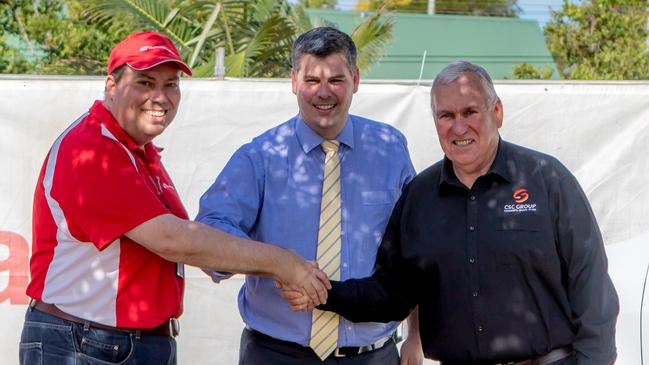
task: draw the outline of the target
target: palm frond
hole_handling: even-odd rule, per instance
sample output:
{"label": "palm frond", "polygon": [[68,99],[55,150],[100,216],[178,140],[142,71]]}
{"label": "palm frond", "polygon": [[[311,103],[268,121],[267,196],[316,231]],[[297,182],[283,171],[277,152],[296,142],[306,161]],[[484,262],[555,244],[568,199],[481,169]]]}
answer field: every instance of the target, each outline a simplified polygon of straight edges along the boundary
{"label": "palm frond", "polygon": [[180,47],[189,50],[186,41],[192,38],[193,34],[197,32],[195,27],[185,21],[179,16],[182,9],[176,8],[170,9],[166,1],[146,0],[87,0],[87,9],[85,13],[89,20],[108,25],[119,21],[125,14],[129,14],[133,15],[137,25],[145,29],[153,29],[167,35]]}
{"label": "palm frond", "polygon": [[[283,17],[278,14],[274,14],[267,19],[248,37],[242,37],[237,53],[226,58],[226,71],[229,76],[239,77],[252,76],[257,76],[258,72],[250,73],[249,65],[253,63],[258,64],[262,62],[266,62],[269,56],[277,53],[278,49],[285,49],[286,45],[291,43],[291,38],[294,34],[294,30],[289,22]],[[263,54],[266,57],[258,57]]]}
{"label": "palm frond", "polygon": [[166,27],[175,19],[179,12],[179,8],[173,8],[169,13],[161,26]]}
{"label": "palm frond", "polygon": [[[285,77],[289,75],[291,46],[296,36],[314,27],[314,23],[301,6],[293,5],[286,0],[86,0],[84,4],[86,17],[93,22],[104,25],[113,31],[156,30],[170,37],[193,68],[195,76],[211,76],[214,68],[214,52],[217,47],[226,47],[226,74],[231,77]],[[380,58],[386,45],[392,38],[394,21],[380,13],[368,17],[357,28],[352,35],[359,52],[358,64],[362,70]],[[319,25],[332,25],[321,20]]]}
{"label": "palm frond", "polygon": [[379,11],[369,16],[360,24],[356,27],[352,34],[352,38],[356,45],[358,52],[357,64],[360,70],[367,70],[371,64],[378,62],[383,55],[387,44],[393,39],[393,34],[395,22],[394,18],[387,16],[382,11]]}
{"label": "palm frond", "polygon": [[296,34],[301,34],[309,30],[314,28],[314,24],[307,12],[306,12],[304,7],[300,4],[293,6],[293,11],[288,15],[293,24],[295,28]]}
{"label": "palm frond", "polygon": [[196,46],[194,48],[190,61],[190,68],[194,65],[199,55],[202,50],[206,40],[221,10],[221,3],[217,3],[214,7],[212,12],[204,25],[203,25],[201,34],[198,38]]}

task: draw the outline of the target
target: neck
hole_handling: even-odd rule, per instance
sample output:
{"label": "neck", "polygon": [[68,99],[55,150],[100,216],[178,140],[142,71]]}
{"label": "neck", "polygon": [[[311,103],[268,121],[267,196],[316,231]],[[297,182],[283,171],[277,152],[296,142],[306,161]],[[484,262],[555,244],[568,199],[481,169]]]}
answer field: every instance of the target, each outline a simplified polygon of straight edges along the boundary
{"label": "neck", "polygon": [[455,174],[462,183],[463,184],[469,189],[471,189],[473,185],[478,178],[484,174],[485,173],[464,173],[459,169],[454,166],[453,165],[453,170]]}
{"label": "neck", "polygon": [[144,145],[149,142],[147,141],[141,141],[131,135],[126,127],[126,125],[118,118],[116,114],[112,109],[112,104],[106,99],[103,100],[104,107],[108,110],[115,120],[125,133],[129,135],[134,142],[141,148],[144,148]]}
{"label": "neck", "polygon": [[454,173],[458,178],[467,188],[471,189],[476,181],[479,177],[484,175],[488,172],[492,165],[495,159],[497,152],[497,145],[490,154],[488,159],[485,160],[483,164],[469,169],[464,169],[457,167],[453,162],[452,164]]}

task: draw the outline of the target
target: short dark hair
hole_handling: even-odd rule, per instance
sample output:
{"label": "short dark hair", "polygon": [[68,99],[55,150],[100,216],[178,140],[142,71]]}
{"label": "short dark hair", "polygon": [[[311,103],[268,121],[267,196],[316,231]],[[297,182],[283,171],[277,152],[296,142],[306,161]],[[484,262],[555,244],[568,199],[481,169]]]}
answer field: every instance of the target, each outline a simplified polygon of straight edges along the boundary
{"label": "short dark hair", "polygon": [[308,54],[323,58],[335,53],[342,53],[346,59],[350,70],[353,74],[357,68],[356,62],[357,56],[357,52],[356,47],[351,37],[347,34],[341,31],[331,27],[317,27],[302,34],[294,41],[291,57],[292,66],[295,71],[299,71],[300,65],[300,59],[304,54]]}
{"label": "short dark hair", "polygon": [[118,83],[122,77],[126,67],[129,67],[125,64],[114,69],[114,70],[109,74],[112,75],[115,80],[115,83]]}

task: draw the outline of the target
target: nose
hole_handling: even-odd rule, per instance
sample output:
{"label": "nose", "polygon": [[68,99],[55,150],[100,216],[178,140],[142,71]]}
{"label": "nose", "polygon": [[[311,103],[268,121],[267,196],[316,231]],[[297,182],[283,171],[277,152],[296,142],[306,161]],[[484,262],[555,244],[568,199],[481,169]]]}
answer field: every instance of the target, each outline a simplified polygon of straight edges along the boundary
{"label": "nose", "polygon": [[316,96],[322,99],[326,99],[327,98],[331,95],[331,91],[327,82],[320,82],[316,91]]}
{"label": "nose", "polygon": [[151,101],[158,104],[163,105],[167,105],[165,104],[169,101],[169,97],[163,87],[155,87],[153,91],[151,97]]}
{"label": "nose", "polygon": [[466,121],[462,116],[459,116],[453,120],[452,129],[453,134],[457,135],[458,136],[464,135],[468,130],[468,125]]}

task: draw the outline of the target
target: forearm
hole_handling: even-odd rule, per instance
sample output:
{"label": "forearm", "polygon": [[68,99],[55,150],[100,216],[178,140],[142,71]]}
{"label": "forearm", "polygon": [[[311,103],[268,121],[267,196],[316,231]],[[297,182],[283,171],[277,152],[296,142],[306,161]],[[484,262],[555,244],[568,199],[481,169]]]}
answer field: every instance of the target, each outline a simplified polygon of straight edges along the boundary
{"label": "forearm", "polygon": [[348,280],[344,282],[332,282],[332,289],[329,291],[327,303],[319,307],[324,310],[336,312],[352,322],[382,322],[401,321],[406,318],[414,306],[412,300],[408,298],[398,291],[386,286],[374,277]]}
{"label": "forearm", "polygon": [[283,278],[285,270],[299,264],[303,261],[296,254],[272,245],[240,238],[212,228],[200,223],[183,220],[171,215],[163,215],[146,222],[127,233],[129,237],[169,261],[180,262],[194,266],[220,271]]}
{"label": "forearm", "polygon": [[419,307],[417,306],[410,314],[408,317],[407,321],[408,327],[408,338],[417,339],[420,343],[419,324]]}
{"label": "forearm", "polygon": [[406,339],[402,345],[400,353],[401,356],[400,365],[420,365],[423,363],[424,357],[419,331],[419,323],[418,306],[411,313],[407,320],[408,324],[408,333]]}

